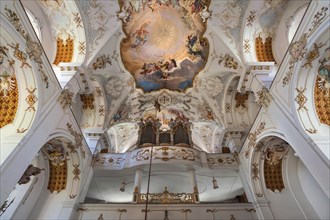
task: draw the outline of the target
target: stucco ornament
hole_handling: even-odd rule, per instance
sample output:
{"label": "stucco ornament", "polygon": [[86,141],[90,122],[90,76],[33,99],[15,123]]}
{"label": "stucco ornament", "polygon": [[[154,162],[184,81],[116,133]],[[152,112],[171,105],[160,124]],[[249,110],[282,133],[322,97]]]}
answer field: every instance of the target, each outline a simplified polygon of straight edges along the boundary
{"label": "stucco ornament", "polygon": [[118,19],[122,20],[125,24],[129,19],[130,15],[131,14],[127,11],[126,6],[123,6],[121,10],[122,11],[118,11],[117,14]]}
{"label": "stucco ornament", "polygon": [[97,36],[95,40],[95,44],[98,45],[98,39],[100,39],[104,34],[107,28],[106,29],[106,24],[107,24],[109,20],[109,16],[105,10],[104,12],[104,8],[103,4],[99,3],[96,3],[96,1],[92,1],[92,5],[87,12],[88,15],[90,19],[89,23],[92,29],[96,31],[97,31]]}
{"label": "stucco ornament", "polygon": [[289,52],[292,58],[292,61],[289,63],[293,62],[297,62],[299,59],[303,59],[303,58],[306,52],[306,49],[305,49],[307,42],[307,33],[303,34],[299,40],[292,43],[290,47],[289,48]]}
{"label": "stucco ornament", "polygon": [[29,56],[29,58],[31,58],[36,62],[42,62],[41,59],[42,53],[42,49],[39,43],[35,41],[34,41],[29,37],[31,36],[27,36],[26,44],[27,48],[26,47],[26,52]]}
{"label": "stucco ornament", "polygon": [[272,97],[268,89],[264,87],[259,91],[257,92],[257,96],[258,98],[257,103],[261,106],[265,108],[269,108],[268,107],[270,104],[273,98]]}
{"label": "stucco ornament", "polygon": [[108,94],[110,94],[113,99],[118,99],[123,92],[124,91],[127,89],[127,80],[124,78],[119,77],[115,76],[111,76],[113,77],[110,77],[108,82],[107,83],[105,88]]}
{"label": "stucco ornament", "polygon": [[232,29],[238,26],[239,22],[240,18],[239,20],[242,11],[241,7],[234,1],[229,1],[225,10],[221,12],[220,19],[221,21],[223,26],[224,26],[228,29]]}
{"label": "stucco ornament", "polygon": [[209,19],[211,17],[212,13],[212,11],[209,11],[206,5],[204,5],[202,11],[199,13],[201,17],[203,22],[206,22],[208,18]]}
{"label": "stucco ornament", "polygon": [[219,77],[215,76],[211,77],[209,77],[201,79],[201,86],[202,90],[206,91],[210,96],[214,97],[221,93],[223,90],[223,85]]}
{"label": "stucco ornament", "polygon": [[282,0],[265,0],[265,6],[273,8],[275,8],[279,6],[284,2],[286,1]]}

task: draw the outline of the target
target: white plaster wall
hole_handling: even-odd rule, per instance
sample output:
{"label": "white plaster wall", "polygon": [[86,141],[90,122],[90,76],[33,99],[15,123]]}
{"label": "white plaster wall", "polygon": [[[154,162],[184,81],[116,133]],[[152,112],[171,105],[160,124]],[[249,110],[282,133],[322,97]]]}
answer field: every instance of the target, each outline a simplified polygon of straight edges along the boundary
{"label": "white plaster wall", "polygon": [[41,195],[38,200],[35,204],[33,209],[28,219],[58,219],[60,213],[62,208],[62,203],[67,195],[68,192],[64,191],[59,192],[61,193],[56,194],[56,193],[52,194],[49,190],[45,190]]}
{"label": "white plaster wall", "polygon": [[265,192],[265,196],[269,202],[269,205],[272,211],[275,218],[276,219],[307,219],[301,209],[292,195],[289,189],[285,188],[280,192],[272,192],[271,190],[267,189]]}
{"label": "white plaster wall", "polygon": [[316,182],[301,160],[298,160],[297,173],[302,189],[320,219],[330,219],[330,201]]}

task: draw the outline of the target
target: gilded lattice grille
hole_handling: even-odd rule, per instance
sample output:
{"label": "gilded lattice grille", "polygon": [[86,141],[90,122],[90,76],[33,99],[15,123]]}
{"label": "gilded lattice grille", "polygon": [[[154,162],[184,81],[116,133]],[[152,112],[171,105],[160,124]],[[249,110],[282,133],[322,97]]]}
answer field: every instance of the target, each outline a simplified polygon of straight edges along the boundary
{"label": "gilded lattice grille", "polygon": [[54,61],[54,64],[57,65],[61,62],[68,63],[72,61],[73,54],[74,50],[74,43],[72,38],[71,40],[70,36],[65,42],[62,38],[57,38],[57,50],[56,57]]}
{"label": "gilded lattice grille", "polygon": [[0,91],[0,128],[4,127],[6,125],[13,123],[17,111],[19,98],[18,93],[19,95],[16,78],[14,75],[6,79],[4,78],[0,78],[0,82],[5,84],[6,82],[7,81],[11,83],[11,85],[10,89],[6,90],[2,89]]}
{"label": "gilded lattice grille", "polygon": [[326,89],[319,85],[322,83],[321,77],[317,76],[316,83],[314,91],[314,102],[318,118],[319,118],[320,122],[326,124],[330,126],[330,99],[328,95],[327,97],[327,89]]}
{"label": "gilded lattice grille", "polygon": [[91,94],[81,94],[80,97],[83,104],[83,109],[85,110],[89,108],[90,109],[94,109],[94,104],[95,98],[94,100],[94,96],[91,92]]}
{"label": "gilded lattice grille", "polygon": [[245,108],[247,107],[246,102],[247,101],[249,96],[249,92],[242,93],[238,92],[235,95],[235,100],[236,102],[235,107],[237,108],[241,107]]}
{"label": "gilded lattice grille", "polygon": [[62,163],[57,165],[53,165],[50,161],[49,163],[50,167],[50,173],[48,185],[48,189],[52,192],[57,191],[55,192],[60,192],[60,191],[65,189],[66,188],[67,176],[67,162],[65,161]]}
{"label": "gilded lattice grille", "polygon": [[264,163],[264,176],[266,187],[274,192],[277,188],[278,191],[281,191],[285,188],[284,185],[282,174],[282,159],[280,159],[276,165],[269,163],[269,161],[265,160]]}
{"label": "gilded lattice grille", "polygon": [[272,49],[272,38],[270,37],[266,38],[266,40],[264,44],[263,41],[261,37],[259,37],[255,39],[255,42],[256,54],[258,62],[274,62],[275,60],[273,56]]}

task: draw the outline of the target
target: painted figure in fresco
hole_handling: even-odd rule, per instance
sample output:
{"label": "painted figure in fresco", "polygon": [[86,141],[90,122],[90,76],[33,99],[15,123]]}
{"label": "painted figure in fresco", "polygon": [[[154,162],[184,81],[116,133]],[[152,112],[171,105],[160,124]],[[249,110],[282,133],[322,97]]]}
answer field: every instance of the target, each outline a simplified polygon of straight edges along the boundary
{"label": "painted figure in fresco", "polygon": [[157,71],[160,71],[161,69],[162,62],[161,61],[157,63],[144,63],[143,67],[142,68],[143,71],[139,73],[144,75],[144,79],[146,76],[146,75],[151,74]]}
{"label": "painted figure in fresco", "polygon": [[196,14],[200,12],[201,10],[202,12],[203,7],[204,3],[203,5],[203,0],[194,0],[193,4],[192,2],[190,6],[191,8],[191,14]]}
{"label": "painted figure in fresco", "polygon": [[144,43],[145,45],[147,34],[149,33],[146,29],[146,28],[148,24],[149,23],[145,23],[139,28],[141,29],[136,30],[133,35],[134,39],[135,37],[135,41],[131,46],[131,48],[135,48],[138,52]]}
{"label": "painted figure in fresco", "polygon": [[170,71],[174,68],[178,66],[177,65],[175,59],[170,59],[170,61],[168,61],[164,64],[164,68],[168,71]]}
{"label": "painted figure in fresco", "polygon": [[188,35],[188,41],[187,45],[188,53],[195,56],[199,56],[204,60],[205,58],[202,52],[202,47],[201,43],[196,35]]}

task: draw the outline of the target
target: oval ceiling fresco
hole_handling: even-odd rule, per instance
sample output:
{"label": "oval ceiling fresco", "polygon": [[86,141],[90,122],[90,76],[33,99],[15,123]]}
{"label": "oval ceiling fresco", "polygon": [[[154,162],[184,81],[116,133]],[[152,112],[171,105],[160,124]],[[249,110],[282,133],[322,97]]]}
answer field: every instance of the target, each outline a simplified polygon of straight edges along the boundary
{"label": "oval ceiling fresco", "polygon": [[122,60],[125,67],[135,78],[137,87],[143,89],[144,93],[163,89],[182,91],[192,86],[194,77],[203,69],[207,61],[209,50],[209,44],[207,40],[203,35],[206,30],[206,25],[200,15],[202,11],[207,9],[211,0],[187,0],[183,1],[175,0],[119,0],[122,11],[127,13],[128,17],[123,21],[122,26],[126,36],[122,41],[120,47]]}

